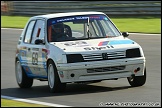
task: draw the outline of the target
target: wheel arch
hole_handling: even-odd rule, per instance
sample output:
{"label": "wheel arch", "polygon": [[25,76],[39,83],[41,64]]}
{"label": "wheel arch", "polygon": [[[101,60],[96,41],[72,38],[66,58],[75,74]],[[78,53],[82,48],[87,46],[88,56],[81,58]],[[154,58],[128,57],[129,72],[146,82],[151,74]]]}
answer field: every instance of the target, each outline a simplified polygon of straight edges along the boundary
{"label": "wheel arch", "polygon": [[56,68],[56,63],[55,62],[52,58],[48,58],[47,63],[47,67],[49,63],[51,60],[54,64]]}
{"label": "wheel arch", "polygon": [[51,58],[50,57],[47,61],[47,76],[48,74],[48,65],[50,61],[52,61],[56,70],[58,76],[60,81],[61,81],[61,79],[58,71],[57,68],[56,62]]}

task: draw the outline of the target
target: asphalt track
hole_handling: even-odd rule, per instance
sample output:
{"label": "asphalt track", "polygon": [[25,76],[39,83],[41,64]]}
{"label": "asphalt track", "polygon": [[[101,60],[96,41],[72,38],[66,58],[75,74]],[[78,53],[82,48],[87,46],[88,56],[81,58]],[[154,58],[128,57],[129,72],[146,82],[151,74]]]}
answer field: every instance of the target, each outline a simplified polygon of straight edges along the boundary
{"label": "asphalt track", "polygon": [[146,85],[139,87],[131,87],[128,82],[126,78],[115,80],[108,80],[97,83],[89,84],[68,84],[65,93],[50,93],[47,85],[47,81],[43,82],[35,80],[32,88],[26,89],[20,89],[16,82],[15,76],[14,63],[15,51],[17,42],[22,30],[1,29],[1,95],[16,97],[26,99],[57,104],[78,107],[98,107],[101,102],[102,106],[106,106],[106,104],[110,102],[115,103],[117,107],[119,104],[124,103],[127,107],[128,103],[142,103],[144,102],[151,106],[157,105],[154,103],[158,103],[158,106],[161,106],[161,34],[155,34],[149,35],[145,34],[130,34],[129,38],[134,40],[140,44],[143,48],[146,59],[147,76]]}

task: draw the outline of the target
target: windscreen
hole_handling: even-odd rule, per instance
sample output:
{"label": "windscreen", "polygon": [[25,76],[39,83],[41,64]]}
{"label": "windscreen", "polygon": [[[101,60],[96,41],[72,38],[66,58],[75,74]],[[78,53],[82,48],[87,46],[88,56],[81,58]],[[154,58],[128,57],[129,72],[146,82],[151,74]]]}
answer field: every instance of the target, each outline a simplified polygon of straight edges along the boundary
{"label": "windscreen", "polygon": [[78,16],[74,16],[60,17],[56,18],[48,19],[47,23],[48,31],[48,41],[51,42],[72,41],[75,40],[91,39],[104,38],[120,36],[121,34],[120,32],[115,26],[109,19],[106,15],[76,15]]}

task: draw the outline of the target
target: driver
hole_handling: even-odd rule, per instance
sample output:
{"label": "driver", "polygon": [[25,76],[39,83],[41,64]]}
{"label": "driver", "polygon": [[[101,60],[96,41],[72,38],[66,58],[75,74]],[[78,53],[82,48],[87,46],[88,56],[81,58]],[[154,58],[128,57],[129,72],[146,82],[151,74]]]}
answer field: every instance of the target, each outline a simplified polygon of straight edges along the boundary
{"label": "driver", "polygon": [[52,41],[57,41],[62,40],[66,37],[63,36],[65,36],[64,31],[64,24],[62,23],[58,23],[53,25],[52,26]]}

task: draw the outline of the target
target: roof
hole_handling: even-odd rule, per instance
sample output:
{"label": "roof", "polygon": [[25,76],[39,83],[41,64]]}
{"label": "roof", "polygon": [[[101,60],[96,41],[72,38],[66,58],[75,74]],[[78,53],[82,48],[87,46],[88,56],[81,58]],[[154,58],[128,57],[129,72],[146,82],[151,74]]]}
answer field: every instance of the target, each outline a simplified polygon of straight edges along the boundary
{"label": "roof", "polygon": [[62,17],[67,16],[80,15],[94,14],[105,14],[102,12],[88,11],[90,12],[72,12],[60,13],[56,13],[50,14],[40,15],[32,17],[33,18],[39,17],[49,19],[49,18]]}

